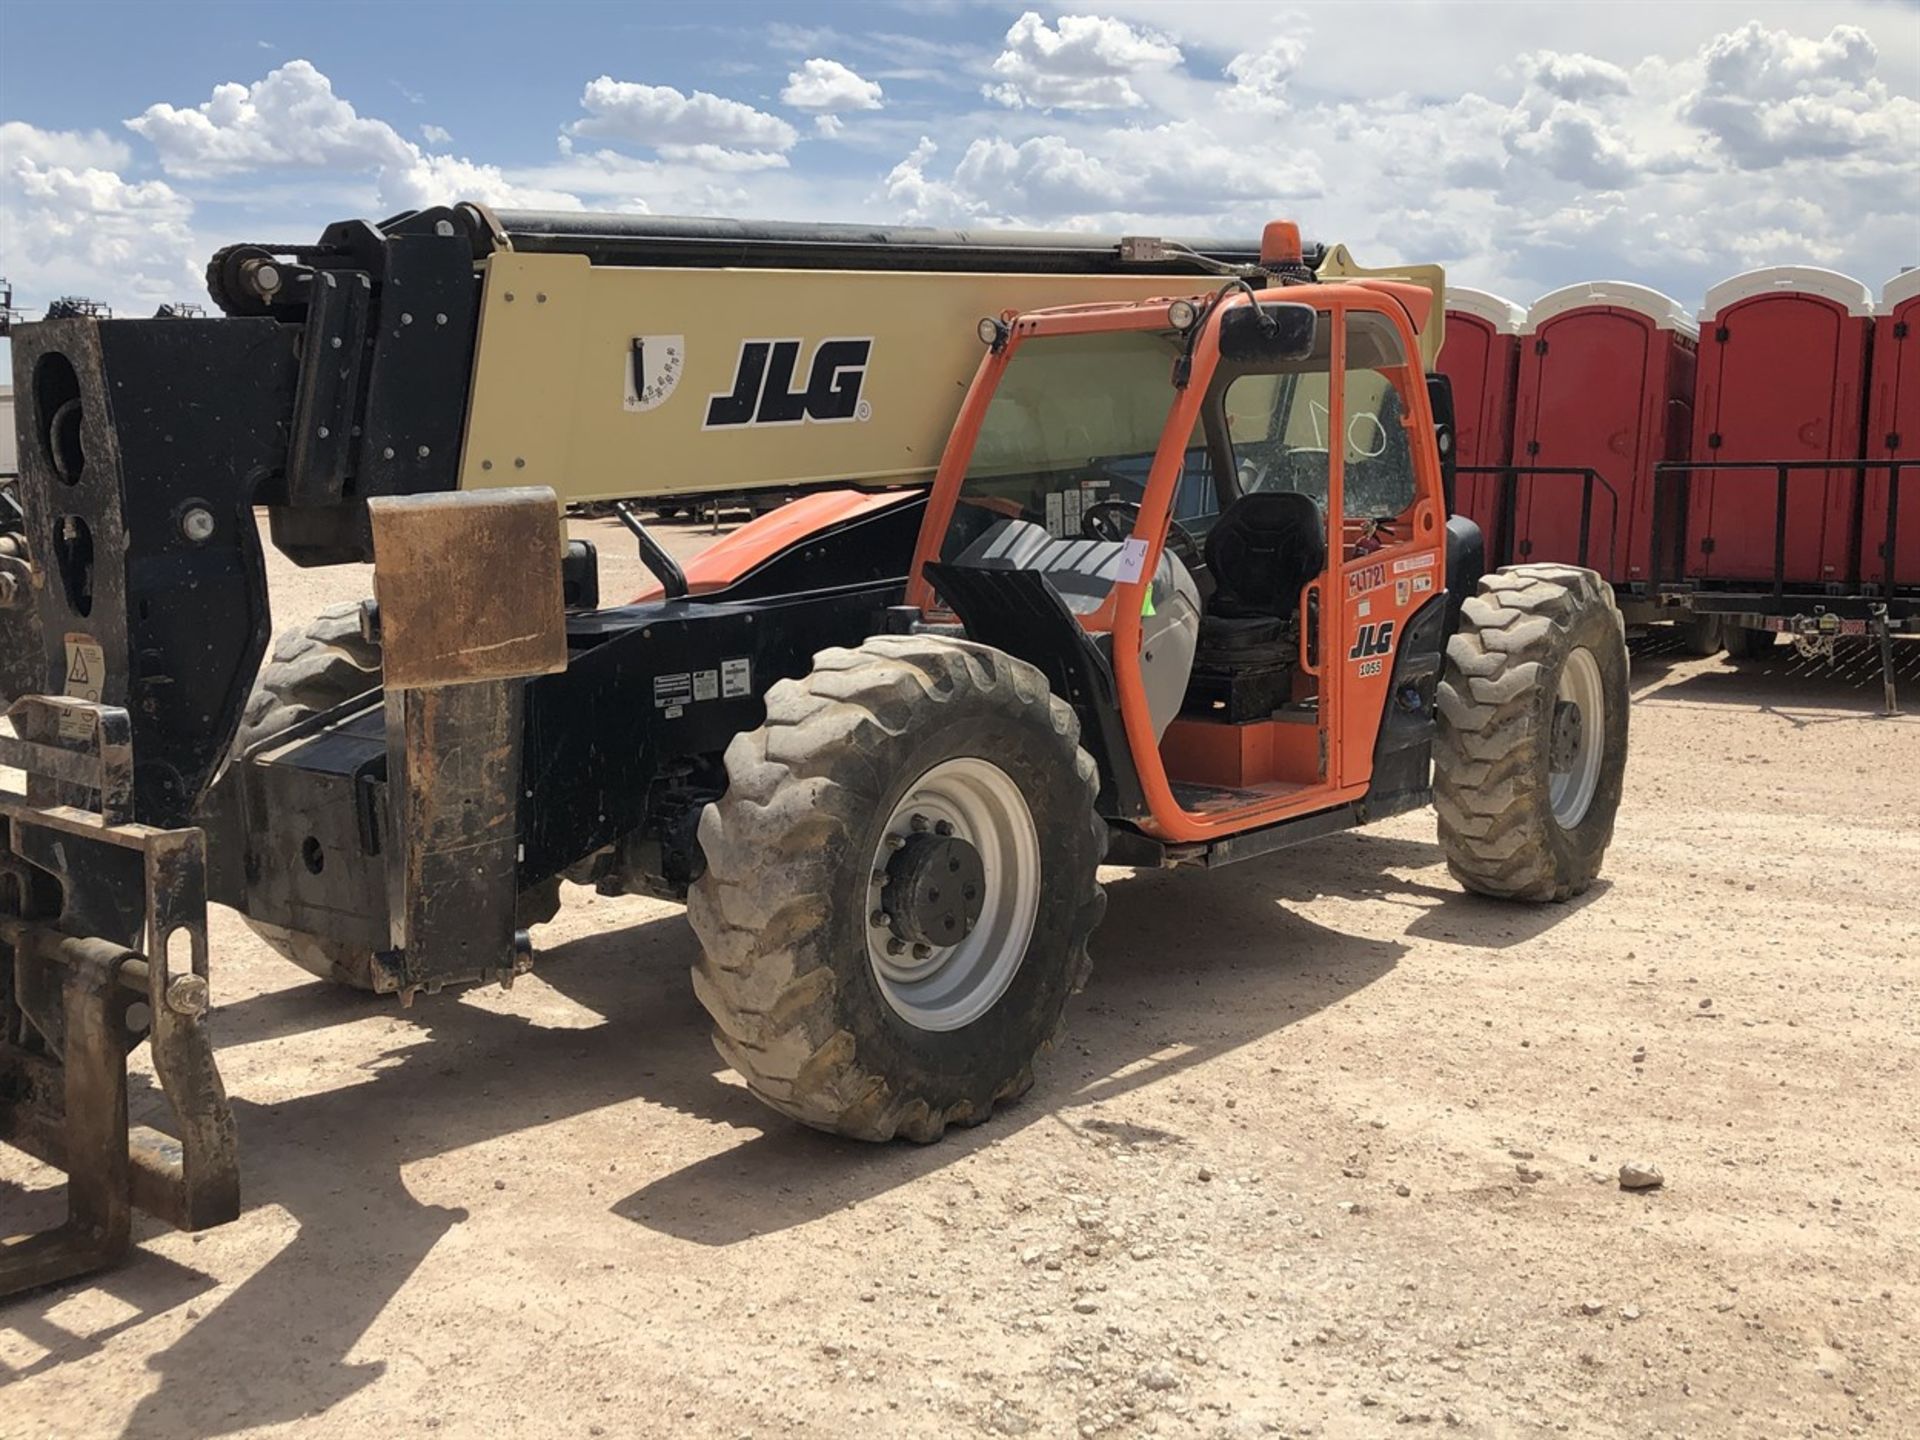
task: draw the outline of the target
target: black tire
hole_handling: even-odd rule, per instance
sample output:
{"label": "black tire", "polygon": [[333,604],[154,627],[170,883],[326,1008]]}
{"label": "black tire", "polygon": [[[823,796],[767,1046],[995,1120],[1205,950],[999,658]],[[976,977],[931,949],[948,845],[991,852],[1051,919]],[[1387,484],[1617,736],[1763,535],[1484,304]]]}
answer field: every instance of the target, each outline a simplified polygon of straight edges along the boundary
{"label": "black tire", "polygon": [[[249,699],[235,740],[234,755],[314,715],[323,713],[380,687],[382,658],[379,646],[362,637],[359,620],[360,602],[348,602],[328,607],[307,624],[281,633]],[[378,988],[370,949],[273,925],[242,914],[242,919],[270,948],[314,976],[346,987],[371,991]],[[549,921],[559,908],[558,879],[520,896],[522,926]]]}
{"label": "black tire", "polygon": [[1700,657],[1709,657],[1717,654],[1727,646],[1727,627],[1718,615],[1692,616],[1674,626],[1680,636],[1682,649],[1688,654]]}
{"label": "black tire", "polygon": [[1770,630],[1731,625],[1727,627],[1726,647],[1730,658],[1739,661],[1752,661],[1773,659],[1780,648],[1776,643],[1776,633]]}
{"label": "black tire", "polygon": [[[1106,905],[1096,873],[1107,845],[1107,827],[1095,812],[1096,766],[1078,743],[1078,719],[1033,666],[982,645],[933,636],[888,636],[820,653],[806,679],[780,682],[768,692],[766,724],[736,737],[725,754],[729,789],[702,816],[699,833],[707,865],[687,904],[703,952],[692,973],[696,992],[714,1020],[715,1048],[764,1102],[806,1125],[862,1139],[937,1140],[949,1124],[975,1124],[1032,1085],[1034,1061],[1059,1036],[1067,1000],[1090,973],[1088,941]],[[1038,907],[1023,959],[989,1010],[958,1028],[934,1031],[908,1022],[889,1002],[867,952],[869,880],[893,810],[932,768],[954,757],[988,759],[1018,785],[1033,818],[1040,860]]]}
{"label": "black tire", "polygon": [[[1477,894],[1529,901],[1561,901],[1585,891],[1596,876],[1611,839],[1623,784],[1628,735],[1628,686],[1624,626],[1610,587],[1592,571],[1555,564],[1507,568],[1481,578],[1478,593],[1464,602],[1458,632],[1450,639],[1438,694],[1434,790],[1440,840],[1455,879]],[[1554,816],[1550,786],[1552,745],[1560,679],[1577,650],[1592,654],[1603,716],[1597,777],[1585,810],[1569,827]]]}
{"label": "black tire", "polygon": [[[280,634],[247,702],[235,742],[235,754],[316,714],[333,708],[380,686],[381,659],[379,649],[361,636],[358,601],[330,606],[305,625]],[[347,987],[369,991],[375,988],[372,951],[243,917],[247,925],[274,951],[315,976]]]}

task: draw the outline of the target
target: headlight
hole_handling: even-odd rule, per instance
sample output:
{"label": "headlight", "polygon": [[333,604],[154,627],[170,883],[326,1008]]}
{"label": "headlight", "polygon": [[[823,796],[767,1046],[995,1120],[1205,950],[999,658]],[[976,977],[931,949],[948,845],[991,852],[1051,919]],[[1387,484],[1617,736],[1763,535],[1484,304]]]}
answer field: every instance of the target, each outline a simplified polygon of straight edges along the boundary
{"label": "headlight", "polygon": [[982,343],[997,350],[1005,342],[1008,333],[1006,325],[995,316],[982,317],[977,326],[977,333]]}
{"label": "headlight", "polygon": [[1178,330],[1184,331],[1192,327],[1198,317],[1198,310],[1191,300],[1179,299],[1170,303],[1168,310],[1168,319],[1171,326]]}

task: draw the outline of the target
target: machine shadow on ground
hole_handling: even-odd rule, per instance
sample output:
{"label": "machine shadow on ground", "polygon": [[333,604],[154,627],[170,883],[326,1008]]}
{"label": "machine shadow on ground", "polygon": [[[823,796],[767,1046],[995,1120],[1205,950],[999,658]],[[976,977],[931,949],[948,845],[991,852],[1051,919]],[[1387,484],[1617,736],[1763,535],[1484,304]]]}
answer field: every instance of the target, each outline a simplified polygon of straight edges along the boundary
{"label": "machine shadow on ground", "polygon": [[[1433,867],[1440,855],[1434,843],[1357,832],[1215,873],[1116,872],[1091,984],[1071,1009],[1065,1043],[1041,1067],[1035,1090],[979,1129],[956,1131],[938,1146],[869,1146],[818,1135],[771,1114],[738,1085],[725,1082],[685,974],[696,944],[679,914],[569,941],[542,954],[541,979],[604,1021],[588,1030],[545,1028],[519,1016],[439,997],[404,1013],[416,1033],[365,1065],[365,1080],[267,1106],[236,1096],[250,1213],[277,1206],[298,1228],[293,1238],[152,1362],[161,1382],[130,1419],[128,1436],[224,1433],[319,1414],[384,1374],[385,1361],[350,1364],[345,1359],[437,1244],[468,1212],[420,1202],[402,1178],[411,1163],[638,1098],[740,1132],[739,1144],[659,1177],[613,1204],[611,1211],[649,1230],[719,1247],[796,1226],[900,1188],[1050,1116],[1095,1136],[1179,1140],[1102,1109],[1332,1006],[1393,969],[1409,943],[1347,934],[1304,918],[1287,904],[1325,894],[1398,904],[1411,911],[1405,936],[1495,947],[1518,943],[1567,917],[1573,906],[1508,907],[1391,873]],[[386,1002],[314,984],[245,1000],[219,1011],[222,1047],[250,1045],[361,1018]],[[129,1314],[112,1328],[125,1329],[203,1296],[212,1279],[143,1251],[101,1282]],[[0,1319],[50,1350],[36,1372],[97,1350],[105,1334],[74,1336],[47,1317],[72,1291],[55,1291],[13,1302]],[[216,1363],[251,1380],[212,1405],[200,1382]]]}
{"label": "machine shadow on ground", "polygon": [[[1896,718],[1884,716],[1881,664],[1876,645],[1852,638],[1839,643],[1831,659],[1804,659],[1789,645],[1779,644],[1765,657],[1736,661],[1723,656],[1709,665],[1669,644],[1636,643],[1632,656],[1631,684],[1634,704],[1692,703],[1730,706],[1778,714],[1796,724],[1816,722],[1798,711],[1847,712],[1819,717],[1820,723],[1856,718]],[[1920,643],[1902,639],[1893,645],[1893,674],[1901,711],[1909,716],[1920,711]],[[1683,675],[1673,673],[1685,666],[1698,667]]]}

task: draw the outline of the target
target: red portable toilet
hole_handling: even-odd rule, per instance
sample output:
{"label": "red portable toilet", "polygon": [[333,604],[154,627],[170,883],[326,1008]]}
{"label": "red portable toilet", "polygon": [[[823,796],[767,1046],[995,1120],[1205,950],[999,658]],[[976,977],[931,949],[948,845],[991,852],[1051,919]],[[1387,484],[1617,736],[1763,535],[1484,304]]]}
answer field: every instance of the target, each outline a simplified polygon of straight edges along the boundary
{"label": "red portable toilet", "polygon": [[[1780,266],[1746,272],[1709,289],[1701,315],[1701,345],[1692,451],[1697,460],[1752,461],[1854,459],[1863,456],[1864,381],[1874,305],[1867,287],[1849,277],[1816,267]],[[1763,472],[1698,471],[1690,479],[1686,570],[1687,578],[1710,581],[1772,581],[1775,569],[1777,477]],[[1849,582],[1854,575],[1860,501],[1859,471],[1835,468],[1789,472],[1784,582],[1803,587]]]}
{"label": "red portable toilet", "polygon": [[[1623,281],[1585,282],[1548,293],[1531,307],[1521,333],[1513,453],[1515,466],[1591,468],[1598,476],[1592,496],[1587,564],[1618,587],[1645,585],[1651,576],[1655,464],[1687,458],[1697,331],[1680,303],[1650,288]],[[1521,476],[1517,485],[1514,560],[1578,562],[1583,481],[1577,476]]]}
{"label": "red portable toilet", "polygon": [[[1871,390],[1866,451],[1869,458],[1920,461],[1920,267],[1890,279],[1883,288],[1872,341]],[[1920,466],[1903,471],[1897,513],[1895,590],[1920,591]],[[1884,585],[1890,475],[1884,471],[1869,471],[1866,476],[1861,552],[1861,577],[1867,584]]]}
{"label": "red portable toilet", "polygon": [[[1438,362],[1440,372],[1450,379],[1454,403],[1456,457],[1461,466],[1499,466],[1510,462],[1515,392],[1520,345],[1517,333],[1526,320],[1526,310],[1512,302],[1481,290],[1449,286],[1446,293],[1444,341]],[[1489,558],[1499,555],[1498,512],[1500,476],[1460,475],[1456,487],[1456,511],[1478,523],[1486,539]]]}

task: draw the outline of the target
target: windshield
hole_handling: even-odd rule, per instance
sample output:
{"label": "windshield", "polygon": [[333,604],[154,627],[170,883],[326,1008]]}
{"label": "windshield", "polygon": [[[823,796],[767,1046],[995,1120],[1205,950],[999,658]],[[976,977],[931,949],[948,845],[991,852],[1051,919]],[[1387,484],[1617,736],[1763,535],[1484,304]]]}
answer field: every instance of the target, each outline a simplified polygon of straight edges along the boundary
{"label": "windshield", "polygon": [[[978,436],[943,550],[943,558],[953,559],[997,521],[1017,520],[1040,526],[1056,541],[1084,536],[1088,509],[1107,501],[1139,503],[1174,393],[1170,372],[1184,342],[1175,332],[1126,331],[1033,338],[1020,344],[1001,375]],[[1215,513],[1218,505],[1202,431],[1195,427],[1174,509],[1181,519]],[[1132,510],[1119,509],[1120,530],[1131,529]]]}

